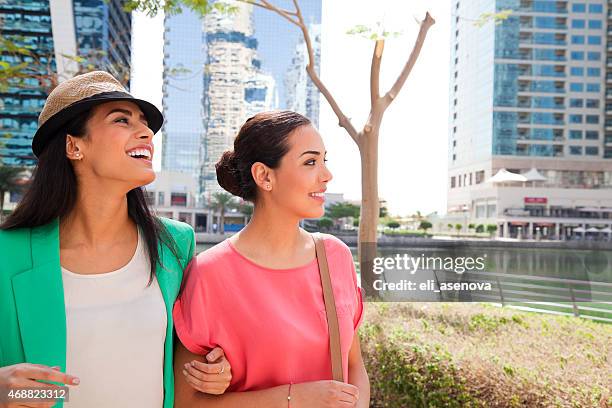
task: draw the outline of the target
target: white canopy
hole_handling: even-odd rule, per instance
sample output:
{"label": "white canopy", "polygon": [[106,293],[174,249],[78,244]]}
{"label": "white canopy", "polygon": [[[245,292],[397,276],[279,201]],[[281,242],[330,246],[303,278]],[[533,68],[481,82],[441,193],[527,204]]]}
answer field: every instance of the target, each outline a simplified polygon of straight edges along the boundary
{"label": "white canopy", "polygon": [[586,230],[582,227],[578,227],[574,229],[573,232],[584,233]]}
{"label": "white canopy", "polygon": [[541,174],[535,168],[531,168],[530,170],[525,173],[521,174],[527,178],[527,181],[544,181],[548,179]]}
{"label": "white canopy", "polygon": [[597,228],[595,227],[591,227],[587,229],[586,232],[597,232],[597,233],[601,231]]}
{"label": "white canopy", "polygon": [[612,229],[609,227],[607,227],[603,229],[599,232],[606,233],[612,233]]}
{"label": "white canopy", "polygon": [[504,168],[502,168],[493,176],[486,181],[489,182],[495,183],[512,182],[525,182],[529,180],[523,175],[510,172]]}

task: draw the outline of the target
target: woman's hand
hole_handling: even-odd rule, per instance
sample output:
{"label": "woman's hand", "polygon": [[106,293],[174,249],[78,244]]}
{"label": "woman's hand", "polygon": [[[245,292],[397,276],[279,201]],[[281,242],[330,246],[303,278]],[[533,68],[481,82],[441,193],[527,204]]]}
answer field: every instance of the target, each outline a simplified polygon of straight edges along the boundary
{"label": "woman's hand", "polygon": [[[15,365],[0,367],[0,389],[4,393],[11,389],[35,388],[56,389],[60,389],[57,385],[40,382],[41,381],[51,381],[67,385],[79,385],[79,380],[77,377],[60,372],[58,367],[50,367],[37,364],[21,363]],[[52,401],[28,402],[13,402],[9,403],[6,399],[7,395],[2,395],[0,399],[0,408],[33,407],[51,407],[57,403],[56,399]]]}
{"label": "woman's hand", "polygon": [[232,378],[231,371],[231,367],[221,348],[217,347],[206,355],[206,360],[210,363],[206,363],[194,360],[184,365],[183,373],[187,382],[195,389],[205,393],[217,395],[223,394],[228,387]]}
{"label": "woman's hand", "polygon": [[346,408],[355,407],[359,398],[359,389],[354,385],[331,380],[318,381],[293,384],[291,387],[291,398],[290,402],[292,408],[316,407],[319,408]]}

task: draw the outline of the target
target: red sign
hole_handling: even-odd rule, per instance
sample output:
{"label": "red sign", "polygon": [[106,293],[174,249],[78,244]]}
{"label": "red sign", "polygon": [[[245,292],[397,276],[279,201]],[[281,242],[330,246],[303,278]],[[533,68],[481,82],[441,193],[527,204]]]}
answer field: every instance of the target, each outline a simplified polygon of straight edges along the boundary
{"label": "red sign", "polygon": [[547,198],[543,197],[524,197],[524,202],[527,204],[546,204],[547,202]]}

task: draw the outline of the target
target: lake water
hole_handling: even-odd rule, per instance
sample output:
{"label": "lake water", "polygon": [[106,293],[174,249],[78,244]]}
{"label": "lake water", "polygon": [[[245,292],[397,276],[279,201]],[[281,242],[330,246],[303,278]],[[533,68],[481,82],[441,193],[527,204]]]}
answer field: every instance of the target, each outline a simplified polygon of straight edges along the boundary
{"label": "lake water", "polygon": [[[493,283],[493,288],[483,297],[478,296],[479,292],[462,293],[426,290],[427,291],[383,291],[383,299],[389,301],[488,301],[558,313],[578,314],[597,319],[612,319],[612,303],[606,305],[603,301],[612,302],[612,286],[604,286],[597,283],[612,283],[612,250],[594,250],[515,248],[400,248],[378,247],[378,257],[390,259],[405,258],[439,259],[480,258],[485,266],[484,272],[504,275],[500,278],[486,278]],[[384,282],[393,283],[409,280],[415,281],[415,285],[436,280],[434,286],[449,280],[454,282],[467,281],[472,282],[481,281],[482,276],[466,272],[460,275],[435,268],[420,268],[417,273],[410,274],[405,269],[387,268],[380,276]],[[213,245],[197,245],[197,251],[201,252]],[[355,262],[357,260],[357,248],[351,248]],[[568,285],[567,280],[580,282]]]}

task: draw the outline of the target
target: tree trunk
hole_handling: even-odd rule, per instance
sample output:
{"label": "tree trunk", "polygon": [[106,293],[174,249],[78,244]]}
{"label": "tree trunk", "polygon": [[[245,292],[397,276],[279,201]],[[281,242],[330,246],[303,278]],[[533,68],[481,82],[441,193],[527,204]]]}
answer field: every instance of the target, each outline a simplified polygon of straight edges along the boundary
{"label": "tree trunk", "polygon": [[361,159],[362,193],[362,203],[359,227],[359,234],[358,251],[361,279],[361,287],[365,290],[367,297],[376,296],[379,292],[374,290],[373,284],[377,277],[373,271],[373,263],[376,256],[377,248],[377,229],[379,217],[378,172],[378,129],[372,129],[371,131],[361,134],[359,148]]}

